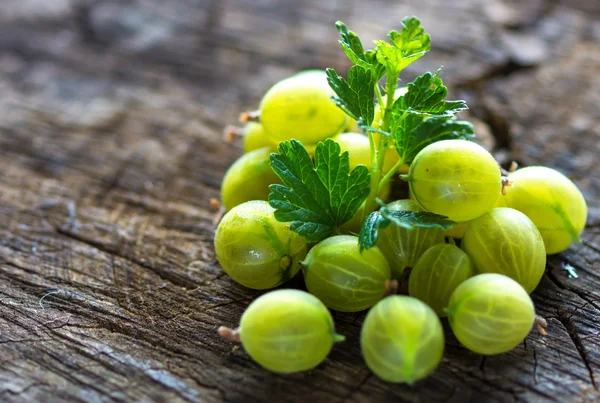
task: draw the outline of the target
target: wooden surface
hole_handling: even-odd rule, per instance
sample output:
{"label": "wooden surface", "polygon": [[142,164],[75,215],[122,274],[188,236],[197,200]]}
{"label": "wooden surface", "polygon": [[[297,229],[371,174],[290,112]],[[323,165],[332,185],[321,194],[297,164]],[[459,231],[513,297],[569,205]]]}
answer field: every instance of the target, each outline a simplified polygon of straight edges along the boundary
{"label": "wooden surface", "polygon": [[[600,59],[600,4],[595,0],[478,1],[414,0],[407,1],[145,0],[3,0],[0,4],[0,401],[19,402],[57,401],[84,402],[132,401],[357,402],[378,401],[600,401]],[[348,337],[321,366],[307,373],[284,376],[261,370],[242,350],[216,336],[218,325],[235,326],[248,303],[260,293],[238,286],[221,271],[214,254],[211,198],[218,198],[221,176],[242,150],[221,141],[221,128],[235,122],[238,112],[255,107],[263,92],[278,80],[303,68],[349,67],[337,43],[333,22],[340,18],[368,42],[397,27],[403,15],[418,15],[433,38],[432,52],[411,68],[404,78],[444,65],[443,77],[454,97],[467,98],[477,130],[501,162],[515,159],[525,165],[543,164],[560,169],[578,183],[591,207],[582,243],[548,259],[547,273],[533,296],[538,313],[548,320],[548,336],[533,331],[523,344],[503,356],[483,357],[463,349],[447,329],[445,358],[433,376],[411,387],[384,383],[371,374],[361,358],[358,340],[363,314],[334,314],[338,332]],[[562,265],[571,264],[580,277],[570,278]],[[303,286],[297,277],[290,286]]]}

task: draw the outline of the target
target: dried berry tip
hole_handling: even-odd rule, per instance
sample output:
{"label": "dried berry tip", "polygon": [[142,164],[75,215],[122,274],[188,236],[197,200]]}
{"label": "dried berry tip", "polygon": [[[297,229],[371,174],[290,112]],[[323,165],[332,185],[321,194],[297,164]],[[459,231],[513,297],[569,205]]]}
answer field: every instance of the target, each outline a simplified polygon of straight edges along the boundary
{"label": "dried berry tip", "polygon": [[213,198],[210,200],[210,204],[213,209],[218,210],[221,208],[221,204],[220,203],[217,199]]}
{"label": "dried berry tip", "polygon": [[226,327],[222,326],[218,328],[218,334],[222,337],[230,341],[237,342],[241,341],[240,340],[240,335],[238,330],[237,329],[233,329]]}
{"label": "dried berry tip", "polygon": [[245,112],[241,113],[239,117],[239,121],[242,123],[255,122],[259,122],[260,120],[260,111],[248,111],[250,112]]}
{"label": "dried berry tip", "polygon": [[502,177],[502,186],[501,191],[502,195],[506,195],[506,187],[508,187],[512,186],[512,181],[511,181],[506,177]]}
{"label": "dried berry tip", "polygon": [[535,316],[535,321],[534,323],[539,333],[546,337],[547,334],[546,328],[547,326],[547,322],[545,319],[538,315]]}
{"label": "dried berry tip", "polygon": [[232,143],[237,137],[239,137],[243,136],[243,129],[239,127],[231,125],[227,125],[224,130],[223,135],[224,140],[228,143]]}
{"label": "dried berry tip", "polygon": [[389,295],[396,294],[398,290],[399,284],[397,280],[393,279],[389,279],[388,281],[387,279],[385,285],[386,295]]}

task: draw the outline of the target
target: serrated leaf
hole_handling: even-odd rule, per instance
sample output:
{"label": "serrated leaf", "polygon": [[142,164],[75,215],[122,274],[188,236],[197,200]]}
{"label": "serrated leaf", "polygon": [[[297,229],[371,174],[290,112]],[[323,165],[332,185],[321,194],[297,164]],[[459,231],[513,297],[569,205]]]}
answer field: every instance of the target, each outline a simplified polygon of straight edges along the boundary
{"label": "serrated leaf", "polygon": [[271,154],[271,167],[285,185],[274,184],[270,186],[269,204],[275,209],[275,217],[278,221],[291,222],[290,228],[299,234],[306,237],[308,243],[317,242],[334,234],[342,224],[350,220],[367,197],[369,191],[370,175],[367,168],[360,164],[350,172],[348,152],[340,153],[340,145],[333,140],[327,139],[316,146],[314,165],[309,154],[299,141],[293,140],[280,143],[277,153]]}
{"label": "serrated leaf", "polygon": [[415,17],[407,17],[402,22],[402,28],[400,32],[392,31],[387,34],[392,44],[382,41],[376,41],[377,58],[380,63],[386,67],[388,74],[397,75],[405,68],[421,57],[430,50],[430,37],[420,25],[420,21]]}
{"label": "serrated leaf", "polygon": [[400,32],[392,31],[388,34],[389,39],[396,47],[402,51],[403,58],[409,58],[416,55],[421,55],[430,50],[430,36],[424,32],[419,19],[413,16],[404,18],[402,22],[402,28]]}
{"label": "serrated leaf", "polygon": [[416,227],[421,228],[439,228],[445,230],[453,227],[457,223],[444,216],[429,212],[420,211],[420,212],[401,210],[389,210],[385,208],[382,208],[379,213],[385,218],[389,220],[395,225],[409,229],[412,229]]}
{"label": "serrated leaf", "polygon": [[401,53],[397,48],[390,44],[384,41],[375,41],[377,51],[376,56],[379,63],[385,67],[389,74],[398,75],[409,63],[406,64],[403,59]]}
{"label": "serrated leaf", "polygon": [[349,30],[345,24],[341,21],[337,21],[335,25],[341,37],[339,42],[347,56],[353,63],[366,69],[370,69],[372,63],[368,59],[360,39],[354,32]]}
{"label": "serrated leaf", "polygon": [[430,116],[407,111],[403,111],[393,110],[391,121],[391,135],[395,142],[397,151],[403,162],[410,165],[416,155],[424,148],[428,145],[441,140],[458,139],[463,139],[468,140],[474,137],[474,131],[471,123],[446,116]]}
{"label": "serrated leaf", "polygon": [[359,235],[359,240],[360,250],[368,249],[376,245],[378,237],[378,232],[379,228],[385,228],[390,225],[391,221],[388,219],[383,217],[378,211],[374,211],[367,217],[361,228]]}
{"label": "serrated leaf", "polygon": [[334,100],[347,114],[356,120],[362,119],[365,122],[372,122],[374,115],[374,82],[370,71],[360,66],[356,65],[348,71],[348,81],[345,80],[332,69],[327,69],[326,71],[329,84],[337,95]]}
{"label": "serrated leaf", "polygon": [[461,100],[453,101],[446,101],[446,97],[448,92],[447,87],[443,85],[443,81],[438,75],[442,69],[440,69],[434,74],[428,72],[418,77],[412,82],[408,84],[406,93],[394,103],[395,109],[411,110],[415,112],[424,113],[434,115],[442,115],[451,116],[463,110],[468,109],[466,102]]}
{"label": "serrated leaf", "polygon": [[447,217],[428,212],[419,212],[403,210],[390,210],[383,204],[380,210],[372,213],[368,216],[363,225],[359,237],[359,243],[361,250],[370,248],[376,245],[379,229],[383,229],[393,224],[411,230],[414,228],[438,228],[446,230],[458,224],[451,220],[447,219]]}

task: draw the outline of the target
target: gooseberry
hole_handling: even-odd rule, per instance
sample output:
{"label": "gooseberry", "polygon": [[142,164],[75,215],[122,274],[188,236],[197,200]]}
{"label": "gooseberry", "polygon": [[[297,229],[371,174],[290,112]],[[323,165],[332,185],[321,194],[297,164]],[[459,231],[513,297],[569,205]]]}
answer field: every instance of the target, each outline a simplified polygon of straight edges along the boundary
{"label": "gooseberry", "polygon": [[[432,246],[436,244],[444,242],[444,230],[437,228],[425,228],[417,227],[409,229],[391,224],[389,227],[379,230],[377,244],[389,262],[392,270],[392,277],[398,279],[403,278],[405,269],[414,265],[424,252]],[[392,211],[396,210],[419,211],[425,211],[415,200],[399,200],[388,204],[387,208]]]}
{"label": "gooseberry", "polygon": [[245,154],[250,152],[262,148],[267,147],[273,151],[275,150],[275,146],[268,137],[267,137],[261,124],[256,122],[248,122],[245,126],[243,130],[243,147]]}
{"label": "gooseberry", "polygon": [[335,103],[331,98],[333,92],[329,86],[325,74],[310,73],[299,74],[283,80],[274,85],[264,96],[260,105],[260,119],[266,134],[275,143],[295,139],[306,145],[316,145],[316,143],[339,133],[347,126],[347,116]]}
{"label": "gooseberry", "polygon": [[390,278],[390,267],[385,257],[377,247],[363,250],[361,254],[357,236],[339,235],[324,240],[311,249],[301,264],[307,289],[312,294],[316,296],[328,307],[335,310],[346,312],[354,312],[363,310],[372,306],[384,296],[386,291],[386,283]]}
{"label": "gooseberry", "polygon": [[[368,137],[359,133],[341,133],[332,138],[340,145],[341,152],[348,151],[351,169],[360,164],[364,165],[371,170],[372,168],[370,146]],[[386,153],[382,170],[383,174],[390,170],[399,159],[400,158],[395,149],[389,148]]]}
{"label": "gooseberry", "polygon": [[299,263],[306,255],[307,248],[305,238],[290,230],[289,223],[277,221],[274,216],[274,209],[265,201],[248,201],[234,208],[225,214],[217,228],[214,241],[217,258],[223,269],[233,280],[247,287],[255,289],[265,289],[272,288],[292,278],[300,269]]}
{"label": "gooseberry", "polygon": [[291,373],[304,371],[314,368],[326,358],[335,342],[343,341],[344,337],[335,333],[334,322],[328,309],[315,297],[305,291],[286,289],[270,292],[261,296],[250,304],[242,316],[239,328],[236,332],[244,348],[251,358],[265,368],[274,372],[283,373]]}
{"label": "gooseberry", "polygon": [[562,252],[574,241],[579,241],[579,237],[585,225],[587,216],[587,206],[583,196],[575,184],[560,172],[550,168],[538,166],[533,166],[520,169],[508,175],[511,185],[505,188],[505,196],[500,196],[498,204],[518,210],[528,216],[537,227],[544,241],[546,253],[551,254]]}
{"label": "gooseberry", "polygon": [[437,244],[428,249],[419,259],[412,269],[410,274],[408,287],[409,295],[418,299],[428,304],[438,315],[442,317],[447,316],[443,309],[447,307],[453,291],[463,282],[475,274],[469,258],[466,253],[456,246],[452,244]]}
{"label": "gooseberry", "polygon": [[523,341],[531,329],[535,319],[535,313],[532,301],[528,294],[519,283],[504,275],[490,273],[477,275],[467,280],[457,287],[451,297],[447,311],[449,323],[456,337],[465,347],[479,354],[497,354],[509,351]]}
{"label": "gooseberry", "polygon": [[501,189],[501,175],[498,165],[491,154],[482,147],[472,142],[464,140],[442,140],[429,145],[419,152],[411,164],[409,172],[404,178],[409,182],[411,190],[415,198],[425,210],[445,216],[454,221],[461,222],[476,218],[490,210],[497,200]]}
{"label": "gooseberry", "polygon": [[266,147],[255,150],[243,155],[239,158],[230,166],[225,175],[222,182],[221,191],[222,203],[227,211],[242,203],[252,200],[267,200],[268,196],[270,192],[269,185],[282,182],[270,167],[270,155],[272,152],[271,148]]}
{"label": "gooseberry", "polygon": [[517,281],[528,292],[532,292],[541,280],[545,268],[546,256],[544,244],[540,233],[532,221],[522,213],[510,208],[494,208],[493,210],[470,222],[463,236],[461,247],[469,256],[475,268],[478,273],[497,273],[505,275]]}
{"label": "gooseberry", "polygon": [[439,319],[433,310],[424,303],[412,297],[395,295],[385,298],[372,308],[367,315],[364,321],[361,332],[361,349],[367,365],[378,377],[388,382],[405,383],[412,383],[427,376],[433,372],[441,360],[444,348],[444,339],[443,330]]}

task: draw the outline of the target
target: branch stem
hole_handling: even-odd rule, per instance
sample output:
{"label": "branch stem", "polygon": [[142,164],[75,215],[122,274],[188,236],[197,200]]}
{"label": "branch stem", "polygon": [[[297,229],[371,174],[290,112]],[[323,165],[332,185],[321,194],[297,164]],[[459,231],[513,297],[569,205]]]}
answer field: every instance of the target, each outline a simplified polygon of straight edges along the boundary
{"label": "branch stem", "polygon": [[394,175],[400,168],[403,164],[403,162],[400,158],[396,163],[382,178],[379,183],[378,191],[378,195],[380,193],[383,188],[391,179]]}
{"label": "branch stem", "polygon": [[[362,218],[363,222],[366,218],[375,208],[375,200],[381,187],[380,183],[382,179],[382,170],[385,159],[386,152],[389,145],[389,138],[382,134],[378,134],[378,140],[377,145],[374,138],[375,134],[369,131],[369,136],[371,147],[371,160],[372,164],[370,190],[366,200]],[[382,123],[380,129],[385,132],[389,131],[392,107],[394,102],[394,95],[398,82],[399,74],[388,75],[386,78],[386,98],[385,107],[382,111]]]}

